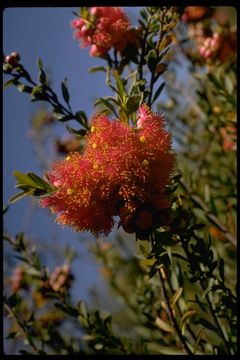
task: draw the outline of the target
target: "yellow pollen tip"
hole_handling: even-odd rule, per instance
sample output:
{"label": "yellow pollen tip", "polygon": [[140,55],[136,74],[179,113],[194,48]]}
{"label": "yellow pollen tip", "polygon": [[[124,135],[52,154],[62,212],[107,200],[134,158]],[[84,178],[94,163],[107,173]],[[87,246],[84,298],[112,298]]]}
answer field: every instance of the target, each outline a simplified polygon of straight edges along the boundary
{"label": "yellow pollen tip", "polygon": [[90,130],[92,132],[94,132],[95,131],[95,127],[93,125]]}
{"label": "yellow pollen tip", "polygon": [[70,188],[67,189],[67,194],[70,195],[71,195],[75,192]]}
{"label": "yellow pollen tip", "polygon": [[97,145],[96,143],[93,143],[92,148],[96,149]]}
{"label": "yellow pollen tip", "polygon": [[146,141],[146,137],[145,136],[141,136],[139,140],[140,140],[140,142],[144,143]]}
{"label": "yellow pollen tip", "polygon": [[93,169],[97,170],[99,167],[100,166],[96,163],[93,164]]}
{"label": "yellow pollen tip", "polygon": [[149,161],[146,159],[144,159],[142,163],[143,166],[145,167],[149,165]]}
{"label": "yellow pollen tip", "polygon": [[71,159],[70,156],[67,156],[65,160],[68,161]]}

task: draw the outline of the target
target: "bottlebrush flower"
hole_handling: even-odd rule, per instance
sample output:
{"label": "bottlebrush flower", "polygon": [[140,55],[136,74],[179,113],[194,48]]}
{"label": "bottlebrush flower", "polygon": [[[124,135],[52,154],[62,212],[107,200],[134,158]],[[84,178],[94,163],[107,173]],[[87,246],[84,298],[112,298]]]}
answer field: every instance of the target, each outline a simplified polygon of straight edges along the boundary
{"label": "bottlebrush flower", "polygon": [[75,29],[74,36],[76,39],[80,40],[81,47],[91,46],[90,53],[91,56],[98,56],[102,57],[106,56],[107,52],[113,47],[117,50],[122,51],[129,43],[133,43],[137,42],[133,38],[134,33],[130,30],[130,22],[127,16],[121,7],[92,7],[86,19],[78,18],[80,19],[75,19],[71,22],[71,26]]}
{"label": "bottlebrush flower", "polygon": [[49,207],[54,213],[58,214],[57,221],[63,224],[70,225],[76,230],[89,230],[95,233],[100,232],[109,233],[114,223],[114,216],[120,216],[120,224],[127,231],[147,234],[149,230],[159,225],[159,218],[164,210],[170,207],[169,201],[165,194],[165,187],[169,183],[175,160],[175,157],[171,149],[171,137],[165,128],[165,121],[163,115],[153,114],[148,106],[144,105],[139,108],[137,127],[132,127],[116,119],[111,121],[104,115],[96,116],[92,121],[91,131],[87,136],[86,143],[83,155],[76,153],[71,154],[64,160],[56,162],[48,174],[48,178],[57,189],[55,193],[41,201],[42,206]]}

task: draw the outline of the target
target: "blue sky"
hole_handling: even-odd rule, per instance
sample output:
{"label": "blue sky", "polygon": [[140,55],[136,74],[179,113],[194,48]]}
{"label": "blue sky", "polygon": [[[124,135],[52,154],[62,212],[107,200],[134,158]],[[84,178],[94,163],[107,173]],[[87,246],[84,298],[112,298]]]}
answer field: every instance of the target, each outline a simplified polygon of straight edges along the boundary
{"label": "blue sky", "polygon": [[[54,90],[61,97],[61,81],[67,77],[73,111],[84,110],[89,118],[93,112],[93,100],[97,97],[111,95],[109,88],[105,85],[105,78],[103,73],[89,74],[88,69],[92,66],[97,66],[105,64],[103,60],[89,57],[89,49],[80,49],[77,41],[73,39],[73,30],[69,25],[74,16],[71,11],[79,12],[79,8],[63,8],[59,7],[51,8],[18,7],[5,9],[3,15],[3,51],[6,56],[15,50],[21,57],[21,62],[33,77],[33,79],[37,79],[37,57],[41,58],[45,69],[50,72]],[[76,247],[85,259],[83,262],[76,260],[73,264],[73,269],[77,277],[75,286],[77,290],[75,295],[84,299],[88,299],[87,292],[92,283],[100,282],[100,276],[93,258],[89,258],[85,246],[81,244],[81,239],[90,239],[90,234],[76,234],[68,228],[62,228],[56,224],[46,209],[42,209],[36,206],[34,208],[32,198],[26,198],[16,203],[11,205],[4,219],[4,224],[9,233],[13,235],[23,231],[36,243],[41,252],[45,246],[49,244],[50,250],[45,252],[51,270],[56,264],[53,251],[58,249],[58,244],[68,244],[74,248]],[[10,197],[15,194],[15,179],[12,174],[15,169],[22,172],[32,171],[41,176],[42,170],[36,157],[32,141],[28,136],[31,114],[38,109],[39,103],[30,103],[28,94],[18,92],[15,87],[8,87],[3,94],[3,204],[6,205]],[[137,8],[129,7],[127,11],[129,17],[136,20]],[[68,132],[63,125],[58,125],[63,134]]]}

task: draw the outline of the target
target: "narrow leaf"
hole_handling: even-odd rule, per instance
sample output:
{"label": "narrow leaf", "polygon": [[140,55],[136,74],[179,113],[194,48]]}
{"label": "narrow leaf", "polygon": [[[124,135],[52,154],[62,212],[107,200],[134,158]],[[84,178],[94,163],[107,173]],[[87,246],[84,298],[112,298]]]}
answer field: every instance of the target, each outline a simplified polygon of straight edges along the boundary
{"label": "narrow leaf", "polygon": [[195,315],[196,311],[197,310],[190,310],[186,312],[181,319],[180,326],[181,330],[182,329],[187,320],[194,315]]}
{"label": "narrow leaf", "polygon": [[120,96],[121,98],[122,100],[125,92],[122,81],[119,76],[117,71],[113,71],[113,75],[114,75],[116,81],[116,85]]}
{"label": "narrow leaf", "polygon": [[61,86],[63,97],[66,103],[69,104],[70,97],[69,94],[67,83],[67,78],[65,78],[63,82],[62,81]]}
{"label": "narrow leaf", "polygon": [[20,302],[20,297],[15,293],[9,297],[8,300],[9,305],[13,308]]}
{"label": "narrow leaf", "polygon": [[17,79],[11,79],[7,81],[4,83],[4,89],[5,89],[10,86],[15,84],[16,80]]}
{"label": "narrow leaf", "polygon": [[45,84],[46,82],[46,72],[45,74],[44,70],[40,69],[38,76],[39,81],[41,84]]}
{"label": "narrow leaf", "polygon": [[5,339],[11,339],[15,338],[18,333],[13,331],[14,332],[11,332],[7,335]]}
{"label": "narrow leaf", "polygon": [[220,276],[223,282],[224,282],[225,277],[224,270],[224,260],[221,258],[219,262],[219,270]]}
{"label": "narrow leaf", "polygon": [[43,69],[43,64],[41,58],[38,58],[37,61],[37,65],[40,71],[41,70]]}
{"label": "narrow leaf", "polygon": [[14,171],[13,174],[17,179],[20,183],[32,186],[35,186],[35,181],[29,177],[29,176],[18,171]]}
{"label": "narrow leaf", "polygon": [[138,94],[134,95],[133,95],[128,98],[126,104],[127,113],[130,115],[131,114],[135,112],[139,107],[140,106],[143,99],[143,93]]}
{"label": "narrow leaf", "polygon": [[162,330],[165,330],[163,331],[171,333],[175,330],[170,325],[161,319],[162,318],[157,317],[155,320],[155,322],[156,326]]}
{"label": "narrow leaf", "polygon": [[104,66],[99,66],[95,67],[91,67],[89,70],[90,73],[95,73],[100,71],[105,72],[106,72],[106,70]]}
{"label": "narrow leaf", "polygon": [[183,290],[183,288],[181,287],[178,289],[177,289],[173,296],[171,300],[171,304],[172,308],[174,308],[182,294]]}
{"label": "narrow leaf", "polygon": [[140,264],[144,266],[151,266],[155,264],[156,263],[156,259],[154,258],[150,259],[146,259],[140,260]]}
{"label": "narrow leaf", "polygon": [[218,331],[217,327],[216,327],[207,320],[201,317],[200,319],[199,317],[199,323],[203,325],[206,328],[217,333],[218,333]]}
{"label": "narrow leaf", "polygon": [[199,332],[197,336],[196,342],[194,346],[193,353],[194,354],[196,353],[199,343],[203,334],[204,334],[205,330],[205,328],[202,328]]}
{"label": "narrow leaf", "polygon": [[22,192],[17,194],[13,196],[9,199],[9,203],[14,203],[19,200],[25,197],[33,194],[34,192],[34,190],[32,189],[27,192]]}
{"label": "narrow leaf", "polygon": [[160,95],[162,91],[165,86],[165,85],[164,81],[159,87],[155,93],[154,97],[151,104],[153,104],[155,101]]}
{"label": "narrow leaf", "polygon": [[102,102],[107,108],[111,110],[111,112],[115,113],[115,109],[113,105],[107,100],[103,98],[100,98],[98,103],[101,103]]}

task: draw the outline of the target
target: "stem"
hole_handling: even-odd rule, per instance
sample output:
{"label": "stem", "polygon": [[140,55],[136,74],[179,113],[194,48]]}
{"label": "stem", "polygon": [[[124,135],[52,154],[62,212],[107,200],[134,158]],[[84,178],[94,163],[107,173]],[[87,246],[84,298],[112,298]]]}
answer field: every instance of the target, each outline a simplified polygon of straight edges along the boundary
{"label": "stem", "polygon": [[149,96],[148,101],[148,103],[147,103],[150,108],[151,106],[151,102],[153,91],[155,80],[155,75],[154,77],[155,73],[155,70],[154,70],[151,75],[150,88]]}
{"label": "stem", "polygon": [[192,355],[193,353],[187,344],[185,338],[182,334],[180,330],[179,326],[174,316],[173,312],[165,285],[162,273],[161,272],[162,269],[164,269],[163,266],[161,266],[158,271],[160,282],[161,288],[167,307],[170,319],[178,335],[180,341],[188,355]]}
{"label": "stem", "polygon": [[143,78],[143,65],[145,53],[145,46],[148,33],[148,29],[149,21],[146,26],[145,32],[143,40],[142,50],[140,59],[138,67],[139,77],[140,80],[144,79]]}
{"label": "stem", "polygon": [[[13,315],[13,316],[16,320],[19,326],[20,326],[24,333],[25,334],[28,336],[29,335],[27,330],[22,322],[19,318],[17,314],[15,312],[5,300],[4,305],[5,307],[10,314]],[[38,348],[37,348],[32,339],[31,338],[31,342],[28,342],[31,347],[37,352],[39,352]]]}
{"label": "stem", "polygon": [[158,73],[155,78],[155,71],[160,58],[159,49],[159,47],[163,37],[163,17],[165,13],[163,10],[160,16],[159,33],[159,34],[156,51],[157,51],[157,58],[155,67],[152,72],[151,76],[150,87],[150,91],[148,101],[148,105],[151,106],[152,104],[152,98],[154,85],[160,75]]}
{"label": "stem", "polygon": [[[207,302],[209,306],[210,311],[217,327],[219,331],[224,342],[226,348],[229,354],[231,354],[231,350],[223,332],[222,327],[220,323],[218,318],[215,313],[215,309],[214,309],[209,297],[209,295],[207,292],[206,296]],[[200,282],[201,286],[204,291],[206,290],[206,289],[203,282],[201,280]]]}
{"label": "stem", "polygon": [[[196,341],[197,339],[196,335],[195,334],[188,323],[186,325],[186,329],[188,330],[191,335],[193,340]],[[171,282],[169,278],[166,273],[166,278],[167,282],[172,294],[174,294],[174,292]],[[177,301],[176,306],[181,317],[182,317],[183,314],[181,310],[178,302]],[[202,343],[199,344],[203,352],[205,351],[204,347]]]}
{"label": "stem", "polygon": [[115,69],[118,70],[118,61],[117,56],[117,52],[114,48],[114,61]]}

